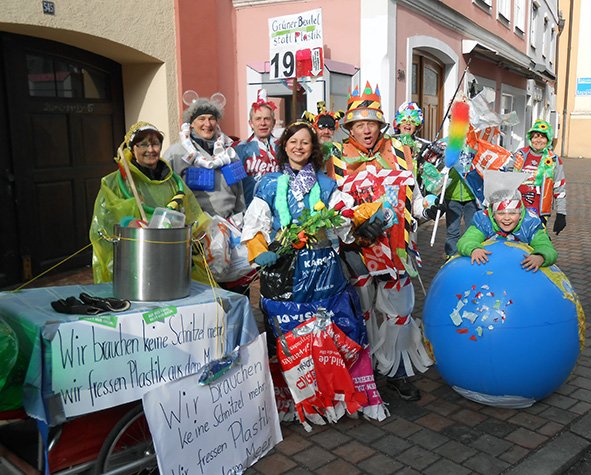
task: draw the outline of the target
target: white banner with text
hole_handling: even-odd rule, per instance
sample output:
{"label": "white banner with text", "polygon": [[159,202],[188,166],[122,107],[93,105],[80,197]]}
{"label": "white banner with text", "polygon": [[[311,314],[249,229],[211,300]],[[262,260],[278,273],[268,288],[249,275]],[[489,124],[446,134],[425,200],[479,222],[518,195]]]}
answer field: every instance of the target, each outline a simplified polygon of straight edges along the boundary
{"label": "white banner with text", "polygon": [[216,302],[176,308],[172,306],[160,307],[149,311],[116,316],[110,315],[91,317],[60,325],[51,343],[51,380],[53,392],[61,395],[65,417],[70,417],[104,409],[139,399],[148,391],[155,387],[197,372],[204,364],[223,355],[226,336],[226,316],[222,308]]}
{"label": "white banner with text", "polygon": [[240,349],[239,360],[227,373],[207,385],[200,385],[196,374],[159,387],[146,393],[143,398],[144,410],[154,442],[160,473],[174,475],[203,475],[207,474],[234,475],[240,474],[262,457],[282,439],[271,376],[269,368],[265,334]]}

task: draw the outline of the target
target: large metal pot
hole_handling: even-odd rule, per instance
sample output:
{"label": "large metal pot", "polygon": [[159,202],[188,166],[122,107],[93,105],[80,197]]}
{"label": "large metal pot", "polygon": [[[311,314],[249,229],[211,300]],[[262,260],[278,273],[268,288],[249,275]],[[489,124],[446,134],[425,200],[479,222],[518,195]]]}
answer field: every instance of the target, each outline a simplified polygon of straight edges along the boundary
{"label": "large metal pot", "polygon": [[186,297],[190,294],[191,274],[191,226],[167,229],[134,228],[115,226],[113,280],[113,292],[115,297],[135,301],[154,301],[173,300]]}

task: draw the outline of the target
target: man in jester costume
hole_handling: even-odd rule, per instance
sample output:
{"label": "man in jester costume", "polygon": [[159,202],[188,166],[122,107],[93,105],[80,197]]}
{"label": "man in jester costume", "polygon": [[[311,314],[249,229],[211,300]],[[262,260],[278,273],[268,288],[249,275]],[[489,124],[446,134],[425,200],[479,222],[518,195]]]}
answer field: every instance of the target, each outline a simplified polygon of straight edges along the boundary
{"label": "man in jester costume", "polygon": [[546,121],[538,119],[527,133],[529,145],[516,151],[514,164],[510,171],[521,171],[526,173],[530,176],[519,188],[526,207],[534,211],[545,225],[553,208],[557,209],[553,230],[558,235],[566,226],[566,181],[562,159],[552,151],[551,146],[553,135],[552,126]]}
{"label": "man in jester costume", "polygon": [[326,104],[324,101],[317,101],[317,113],[316,115],[306,110],[301,117],[303,118],[311,123],[316,131],[319,141],[322,147],[325,143],[330,143],[333,139],[335,132],[339,127],[339,120],[344,116],[344,112],[341,110],[335,112],[327,111]]}
{"label": "man in jester costume", "polygon": [[[160,156],[163,134],[152,124],[145,122],[138,122],[130,127],[120,147],[120,152],[115,159],[119,169],[101,179],[101,186],[96,199],[90,230],[90,237],[93,247],[93,276],[96,283],[111,282],[113,277],[113,244],[105,239],[103,235],[109,236],[113,234],[115,225],[137,221],[141,216],[137,203],[132,194],[131,181],[136,186],[146,218],[150,219],[156,207],[165,207],[185,213],[187,223],[194,223],[194,234],[199,237],[208,227],[209,219],[201,209],[194,196],[183,181]],[[208,279],[203,267],[202,256],[195,256],[192,274],[194,279],[207,283]],[[128,167],[123,166],[120,160],[126,160]],[[126,167],[129,171],[131,176],[127,174]]]}
{"label": "man in jester costume", "polygon": [[432,363],[422,343],[421,330],[411,314],[414,306],[414,289],[410,278],[417,275],[418,256],[415,239],[418,217],[435,217],[437,205],[425,209],[422,195],[415,185],[412,158],[404,154],[403,145],[398,139],[383,135],[388,126],[381,109],[380,95],[377,85],[374,92],[368,83],[363,91],[355,89],[349,97],[344,119],[344,127],[349,133],[349,138],[340,143],[334,143],[327,164],[327,174],[336,179],[340,189],[354,197],[356,207],[353,219],[356,226],[356,242],[350,245],[342,243],[341,256],[350,275],[351,282],[358,291],[367,322],[370,347],[378,371],[385,376],[401,397],[407,400],[420,399],[420,392],[406,377],[414,375],[414,369],[424,373]]}

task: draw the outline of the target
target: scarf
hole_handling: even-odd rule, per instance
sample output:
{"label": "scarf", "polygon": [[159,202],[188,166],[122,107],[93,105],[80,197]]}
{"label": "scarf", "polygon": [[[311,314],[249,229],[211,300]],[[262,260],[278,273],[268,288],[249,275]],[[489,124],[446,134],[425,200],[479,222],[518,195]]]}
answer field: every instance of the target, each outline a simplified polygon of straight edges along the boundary
{"label": "scarf", "polygon": [[[285,227],[291,224],[292,218],[289,208],[287,196],[289,189],[294,193],[293,184],[309,165],[310,167],[304,174],[301,180],[305,180],[305,187],[309,189],[304,194],[309,191],[309,206],[312,214],[318,213],[315,209],[316,204],[320,201],[320,188],[316,179],[316,174],[311,164],[307,164],[297,175],[289,165],[284,166],[284,173],[278,178],[276,195],[274,205],[279,215],[281,227]],[[297,201],[303,202],[304,195]],[[312,177],[309,176],[310,171],[311,169]],[[299,188],[303,185],[297,185]],[[309,183],[312,178],[313,182]]]}
{"label": "scarf", "polygon": [[284,173],[289,176],[289,188],[297,201],[303,201],[304,197],[312,188],[316,182],[316,173],[311,163],[307,163],[297,174],[288,163],[284,167]]}

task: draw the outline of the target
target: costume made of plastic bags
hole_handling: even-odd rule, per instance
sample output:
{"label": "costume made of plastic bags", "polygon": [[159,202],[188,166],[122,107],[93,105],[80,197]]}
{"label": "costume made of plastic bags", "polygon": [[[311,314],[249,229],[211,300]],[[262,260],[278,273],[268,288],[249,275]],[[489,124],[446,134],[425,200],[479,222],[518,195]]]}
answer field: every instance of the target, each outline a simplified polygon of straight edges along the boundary
{"label": "costume made of plastic bags", "polygon": [[[121,168],[102,178],[101,185],[95,202],[89,237],[93,246],[93,275],[95,283],[111,282],[113,277],[113,244],[100,235],[109,237],[113,235],[115,225],[120,223],[122,218],[129,217],[141,218],[140,211],[124,177],[124,172],[118,158],[115,158]],[[162,180],[152,180],[139,170],[132,162],[132,156],[128,146],[130,133],[138,128],[138,123],[130,129],[122,146],[124,158],[128,163],[129,169],[149,221],[155,207],[165,207],[174,202],[175,209],[186,214],[186,224],[193,224],[193,236],[200,237],[209,226],[209,218],[201,209],[195,198],[178,175],[174,174],[166,162],[159,160],[168,171]],[[192,278],[209,284],[202,255],[193,255]]]}
{"label": "costume made of plastic bags", "polygon": [[423,196],[415,185],[412,169],[413,165],[405,154],[401,143],[395,139],[381,137],[370,152],[351,137],[342,144],[334,144],[332,156],[327,165],[327,174],[336,178],[340,189],[354,196],[356,207],[366,203],[382,202],[386,223],[385,232],[371,245],[366,247],[343,249],[342,254],[349,270],[350,280],[357,290],[365,316],[371,352],[379,372],[390,377],[394,376],[402,364],[407,375],[412,376],[415,369],[423,373],[432,363],[423,345],[419,326],[411,314],[414,304],[414,288],[410,278],[417,275],[417,267],[420,263],[416,243],[416,217],[421,217],[425,206]]}
{"label": "costume made of plastic bags", "polygon": [[2,363],[0,366],[0,410],[11,410],[21,407],[22,401],[22,381],[24,381],[26,370],[26,362],[19,361],[19,343],[18,338],[15,332],[4,319],[0,317],[0,360]]}
{"label": "costume made of plastic bags", "polygon": [[308,432],[312,428],[306,421],[322,426],[328,422],[337,422],[345,413],[354,414],[367,402],[367,398],[363,392],[357,390],[348,371],[358,359],[362,347],[349,338],[324,314],[319,314],[306,321],[281,338],[283,344],[278,344],[278,355],[286,381],[294,400],[298,418]]}
{"label": "costume made of plastic bags", "polygon": [[[358,299],[343,272],[338,255],[324,236],[320,236],[317,242],[283,257],[274,265],[264,269],[261,275],[261,307],[266,315],[269,340],[272,332],[276,337],[289,332],[296,326],[312,317],[320,308],[324,308],[337,327],[358,344],[365,345],[367,340],[364,318],[360,308]],[[264,237],[266,248],[274,249],[275,239],[282,227],[280,213],[275,204],[277,196],[282,191],[278,183],[281,174],[273,173],[264,176],[257,188],[255,196],[246,214],[242,237],[244,243],[254,239],[259,234]],[[338,190],[335,182],[319,172],[316,176],[319,188],[318,199],[329,209],[336,209],[341,202],[349,210],[352,204],[352,198]],[[305,209],[313,209],[316,204],[311,191],[299,202],[291,191],[287,189],[287,202],[292,219],[297,220]],[[287,420],[294,415],[286,399],[286,392],[280,381],[275,380],[277,400],[281,419]],[[380,400],[375,398],[371,401],[377,407],[362,407],[363,414],[381,420],[389,414]],[[352,241],[350,220],[345,219],[345,224],[334,230],[340,239],[346,242]],[[361,376],[375,387],[372,369],[370,365]],[[270,354],[274,353],[274,343],[270,341]]]}
{"label": "costume made of plastic bags", "polygon": [[228,220],[218,215],[211,217],[211,221],[207,234],[204,238],[204,250],[206,259],[213,276],[218,283],[233,282],[238,280],[249,274],[253,270],[248,258],[247,248],[241,244],[241,232],[233,223]]}
{"label": "costume made of plastic bags", "polygon": [[[543,120],[537,120],[527,134],[529,145],[518,150],[514,155],[515,160],[512,167],[507,167],[511,171],[521,171],[529,175],[519,189],[523,197],[523,201],[527,208],[534,210],[540,216],[549,216],[554,208],[557,214],[567,214],[566,188],[566,181],[563,160],[552,151],[553,130],[550,124]],[[536,132],[545,135],[548,140],[546,147],[542,150],[537,151],[532,147],[531,136]]]}

